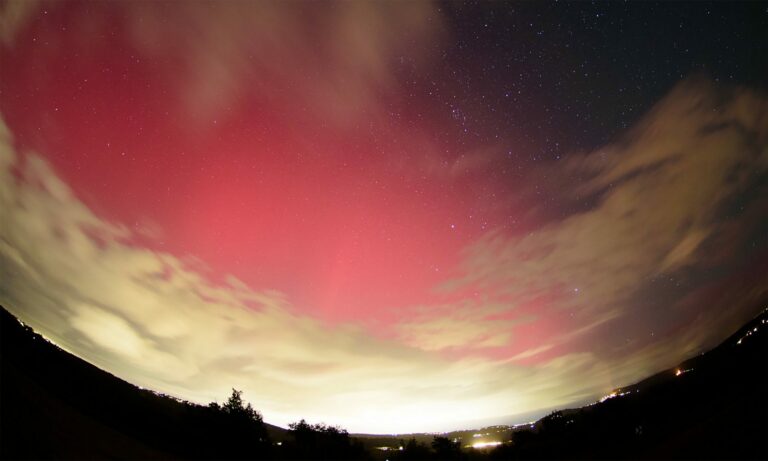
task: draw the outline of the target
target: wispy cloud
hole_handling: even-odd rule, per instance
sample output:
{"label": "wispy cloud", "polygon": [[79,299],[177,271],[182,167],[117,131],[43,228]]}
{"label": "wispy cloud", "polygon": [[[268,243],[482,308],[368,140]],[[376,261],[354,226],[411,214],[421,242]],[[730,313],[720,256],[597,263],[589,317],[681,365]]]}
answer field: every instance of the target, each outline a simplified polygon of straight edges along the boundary
{"label": "wispy cloud", "polygon": [[[766,271],[754,275],[761,258],[749,250],[764,219],[767,127],[765,97],[743,89],[727,93],[690,81],[675,90],[622,139],[593,153],[570,158],[565,176],[574,178],[565,194],[598,195],[595,206],[520,236],[494,231],[468,247],[459,276],[440,287],[445,294],[470,289],[483,294],[482,301],[446,303],[433,309],[427,306],[400,322],[392,339],[378,338],[354,323],[330,326],[300,312],[285,293],[254,290],[231,276],[221,283],[210,282],[199,262],[138,246],[129,228],[106,220],[84,205],[40,155],[17,152],[11,132],[0,123],[0,302],[18,316],[68,350],[132,382],[203,403],[226,396],[230,387],[242,388],[268,421],[283,424],[302,417],[341,424],[355,431],[430,430],[461,426],[462,422],[482,418],[491,421],[596,396],[677,361],[720,338],[732,327],[751,315],[756,303],[766,299]],[[687,283],[658,299],[646,294],[671,276]],[[652,342],[637,340],[647,326],[663,329]],[[445,350],[472,352],[447,356]]]}
{"label": "wispy cloud", "polygon": [[[342,126],[353,125],[363,113],[369,115],[378,111],[383,96],[399,89],[395,73],[399,60],[408,55],[409,63],[429,62],[430,46],[445,33],[442,14],[433,2],[413,2],[393,4],[366,2],[337,2],[330,6],[306,2],[225,2],[217,4],[194,0],[185,2],[127,2],[112,4],[70,5],[71,19],[83,36],[76,38],[82,54],[97,56],[108,51],[106,42],[92,40],[91,34],[120,30],[135,53],[132,59],[152,61],[156,71],[164,71],[178,80],[164,83],[177,92],[177,113],[195,128],[235,112],[242,101],[255,99],[275,117],[297,118],[304,114],[315,124],[317,118],[330,125]],[[35,14],[42,10],[54,10],[63,6],[57,2],[9,1],[0,10],[0,24],[4,25],[1,41],[12,46],[15,37],[40,16]]]}
{"label": "wispy cloud", "polygon": [[[451,360],[397,342],[376,339],[354,325],[328,326],[295,311],[281,293],[254,291],[232,277],[226,284],[212,284],[197,268],[200,264],[130,244],[130,230],[100,218],[81,203],[42,158],[33,153],[21,154],[14,149],[11,133],[2,125],[0,144],[0,269],[0,302],[19,317],[68,350],[132,382],[203,403],[223,397],[231,386],[242,388],[269,421],[282,424],[304,417],[338,423],[358,431],[417,430],[453,427],[479,416],[493,418],[537,406],[537,395],[556,389],[557,375],[573,371],[576,364],[564,357],[556,368],[522,369],[479,358]],[[507,385],[528,378],[547,383],[522,391]],[[558,400],[550,394],[547,403]]]}
{"label": "wispy cloud", "polygon": [[[727,245],[733,254],[744,254],[754,243],[754,232],[760,227],[759,210],[765,210],[765,176],[768,165],[768,122],[765,96],[745,89],[720,90],[698,79],[681,83],[636,126],[613,143],[589,154],[571,156],[562,173],[562,197],[591,199],[596,205],[521,235],[508,235],[501,231],[491,232],[467,248],[461,276],[440,287],[446,292],[469,288],[513,300],[520,306],[547,295],[551,301],[537,305],[540,313],[568,312],[571,329],[585,335],[604,323],[633,317],[634,311],[653,309],[661,303],[645,295],[657,279],[677,278],[688,281],[691,272],[723,263],[721,252],[712,246]],[[753,257],[729,259],[730,268],[756,262]],[[691,284],[708,284],[696,276]],[[629,333],[637,330],[630,325],[624,325]],[[719,308],[702,306],[702,311]],[[692,289],[688,285],[679,292]]]}

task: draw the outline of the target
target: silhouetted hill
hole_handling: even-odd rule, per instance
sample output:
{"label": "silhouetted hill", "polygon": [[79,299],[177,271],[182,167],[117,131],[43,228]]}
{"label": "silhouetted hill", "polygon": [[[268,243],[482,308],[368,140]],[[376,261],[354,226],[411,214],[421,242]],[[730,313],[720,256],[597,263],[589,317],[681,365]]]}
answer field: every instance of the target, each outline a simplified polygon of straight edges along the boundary
{"label": "silhouetted hill", "polygon": [[[489,456],[495,459],[641,458],[662,459],[768,459],[768,310],[765,310],[714,349],[685,361],[675,368],[661,372],[632,385],[617,389],[601,401],[588,406],[557,411],[529,425],[525,424],[514,427],[495,426],[467,431],[453,431],[441,435],[460,444],[470,458]],[[410,439],[429,447],[433,434],[401,434],[392,436],[360,435],[361,440],[381,459],[418,459],[398,450]],[[477,450],[470,448],[473,444],[482,444],[502,442],[500,446]],[[375,447],[387,447],[386,452]]]}
{"label": "silhouetted hill", "polygon": [[555,412],[536,422],[533,430],[516,431],[511,434],[511,442],[499,447],[491,455],[498,459],[583,458],[726,459],[768,459],[768,308],[714,349],[684,362],[678,367],[655,375],[633,385],[618,389],[603,401],[586,407]]}
{"label": "silhouetted hill", "polygon": [[[119,459],[220,458],[224,455],[252,451],[253,441],[239,441],[222,429],[233,430],[228,420],[219,411],[138,388],[64,351],[23,325],[4,309],[0,309],[0,455],[4,458],[78,458]],[[266,424],[268,434],[282,437],[287,430]]]}
{"label": "silhouetted hill", "polygon": [[[671,458],[768,458],[768,309],[712,351],[686,361],[678,367],[616,391],[611,398],[585,407],[555,412],[524,429],[501,426],[443,434],[379,435],[360,435],[351,439],[345,431],[331,427],[301,423],[289,430],[263,423],[252,414],[241,421],[226,412],[224,406],[203,406],[140,389],[58,348],[0,308],[0,454],[1,458],[112,459],[341,459],[360,459],[368,456],[357,441],[368,449],[369,456],[379,459],[420,459]],[[466,445],[489,440],[504,442],[498,447],[481,450],[467,449]],[[386,451],[374,448],[392,447]]]}

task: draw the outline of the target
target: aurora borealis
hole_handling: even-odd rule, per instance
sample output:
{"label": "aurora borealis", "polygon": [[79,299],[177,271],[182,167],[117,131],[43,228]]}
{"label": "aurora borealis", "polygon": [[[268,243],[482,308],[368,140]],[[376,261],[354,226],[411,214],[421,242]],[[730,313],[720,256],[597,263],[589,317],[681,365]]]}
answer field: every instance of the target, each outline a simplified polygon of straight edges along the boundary
{"label": "aurora borealis", "polygon": [[558,407],[584,403],[711,348],[768,303],[767,235],[768,101],[765,91],[767,13],[761,4],[331,2],[21,2],[0,5],[0,304],[65,349],[130,382],[196,402],[221,400],[236,386],[270,422],[283,425],[301,418],[341,425],[357,433],[451,430],[473,424],[511,422]]}

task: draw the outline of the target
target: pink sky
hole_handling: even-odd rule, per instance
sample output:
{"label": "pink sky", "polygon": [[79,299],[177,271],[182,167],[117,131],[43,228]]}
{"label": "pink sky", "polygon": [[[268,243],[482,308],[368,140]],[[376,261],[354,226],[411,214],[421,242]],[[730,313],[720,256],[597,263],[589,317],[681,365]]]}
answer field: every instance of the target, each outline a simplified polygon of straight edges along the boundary
{"label": "pink sky", "polygon": [[[427,96],[412,97],[397,62],[413,62],[416,70],[429,76],[435,46],[451,36],[439,9],[427,2],[387,6],[347,2],[322,11],[311,3],[222,3],[215,8],[195,3],[28,3],[12,21],[0,52],[0,108],[4,122],[2,262],[18,277],[0,287],[0,302],[67,349],[132,381],[198,401],[222,398],[226,389],[239,385],[267,420],[284,424],[304,415],[362,430],[429,429],[475,420],[494,420],[600,395],[709,347],[750,316],[765,297],[765,277],[753,276],[766,252],[748,253],[765,199],[748,198],[737,216],[722,212],[765,172],[765,97],[748,89],[734,88],[721,112],[706,111],[722,90],[698,79],[683,81],[614,144],[542,165],[508,158],[527,158],[533,147],[517,132],[468,144],[450,132],[460,114],[436,106]],[[737,133],[723,130],[704,135],[702,129],[733,118],[758,138],[758,150],[750,151]],[[566,207],[576,197],[599,197],[590,206]],[[746,163],[758,173],[728,176]],[[402,410],[419,415],[403,425]],[[514,179],[505,174],[509,168],[521,171]]]}

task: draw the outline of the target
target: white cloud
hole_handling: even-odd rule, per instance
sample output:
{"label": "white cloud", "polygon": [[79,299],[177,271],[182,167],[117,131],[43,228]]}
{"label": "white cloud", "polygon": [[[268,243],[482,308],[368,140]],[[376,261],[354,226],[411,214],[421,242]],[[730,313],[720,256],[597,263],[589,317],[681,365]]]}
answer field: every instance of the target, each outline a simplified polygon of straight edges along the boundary
{"label": "white cloud", "polygon": [[[741,91],[715,111],[696,87],[678,90],[621,143],[572,161],[571,169],[590,178],[573,189],[582,194],[608,188],[598,206],[521,237],[490,234],[468,249],[464,276],[446,288],[469,284],[489,297],[490,303],[473,305],[471,315],[465,302],[439,308],[440,320],[427,310],[401,324],[397,340],[378,339],[354,324],[329,327],[295,309],[286,295],[272,291],[257,291],[231,277],[226,284],[212,285],[190,260],[129,244],[129,229],[102,219],[78,200],[40,155],[16,152],[9,129],[0,122],[0,304],[68,350],[131,382],[200,402],[224,398],[231,387],[241,388],[269,422],[285,424],[303,417],[346,426],[352,431],[433,430],[459,427],[468,420],[501,421],[503,417],[571,403],[643,377],[686,356],[749,314],[751,303],[765,296],[765,278],[735,286],[727,309],[720,300],[678,334],[618,356],[594,352],[571,352],[524,366],[514,360],[543,356],[592,332],[602,324],[632,311],[639,279],[713,262],[703,249],[727,227],[735,242],[742,241],[751,221],[736,217],[734,225],[724,225],[717,209],[766,172],[766,127],[754,114],[765,113],[765,100]],[[522,305],[540,295],[569,289],[569,297],[559,297],[552,307],[578,312],[575,328],[556,337],[540,336],[541,344],[502,360],[475,355],[452,359],[441,354],[443,349],[501,347],[515,343],[520,320],[499,320],[512,304],[493,301],[497,294]],[[733,124],[702,135],[702,128],[726,122]],[[691,308],[681,301],[673,307],[691,313]],[[750,209],[765,203],[763,198],[746,204]]]}
{"label": "white cloud", "polygon": [[39,0],[9,0],[0,5],[0,41],[3,45],[12,46],[16,37],[30,21],[39,8]]}
{"label": "white cloud", "polygon": [[140,335],[122,318],[98,308],[86,305],[81,305],[74,308],[75,312],[70,321],[73,326],[97,345],[110,350],[129,359],[136,359],[140,358],[144,350],[150,347]]}
{"label": "white cloud", "polygon": [[[508,387],[520,376],[535,376],[550,384],[541,389],[555,390],[556,377],[569,368],[556,367],[555,371],[522,369],[479,358],[452,361],[393,341],[378,340],[353,324],[330,328],[312,318],[297,314],[281,293],[255,291],[230,276],[226,285],[213,285],[179,258],[127,244],[128,231],[122,226],[102,220],[80,202],[39,155],[16,153],[9,130],[0,124],[0,281],[0,302],[27,323],[68,350],[133,383],[203,403],[226,396],[231,387],[241,388],[271,423],[286,424],[302,417],[341,424],[355,431],[419,430],[458,427],[463,420],[498,417],[538,407],[537,393],[522,392]],[[15,178],[12,169],[19,168],[20,176]]]}
{"label": "white cloud", "polygon": [[425,350],[462,349],[462,350],[501,347],[509,343],[513,326],[521,320],[501,320],[493,318],[494,314],[504,312],[509,306],[485,304],[480,306],[473,302],[462,302],[456,305],[430,306],[410,311],[410,317],[398,325],[397,333],[402,343]]}
{"label": "white cloud", "polygon": [[765,96],[745,89],[719,90],[702,81],[687,81],[680,84],[635,127],[614,143],[592,153],[571,156],[561,181],[565,186],[562,193],[570,198],[599,194],[600,198],[596,206],[548,224],[527,234],[510,236],[501,231],[489,233],[466,250],[461,276],[441,287],[448,292],[468,286],[512,299],[521,304],[546,295],[559,294],[558,299],[547,304],[549,308],[569,311],[580,321],[585,333],[638,307],[637,293],[653,278],[676,276],[685,268],[705,267],[715,263],[715,253],[708,250],[707,243],[728,230],[733,248],[743,245],[757,224],[748,215],[724,210],[732,200],[741,196],[752,209],[764,206],[764,198],[743,195],[760,182],[768,169],[767,126],[763,115],[768,109]]}

